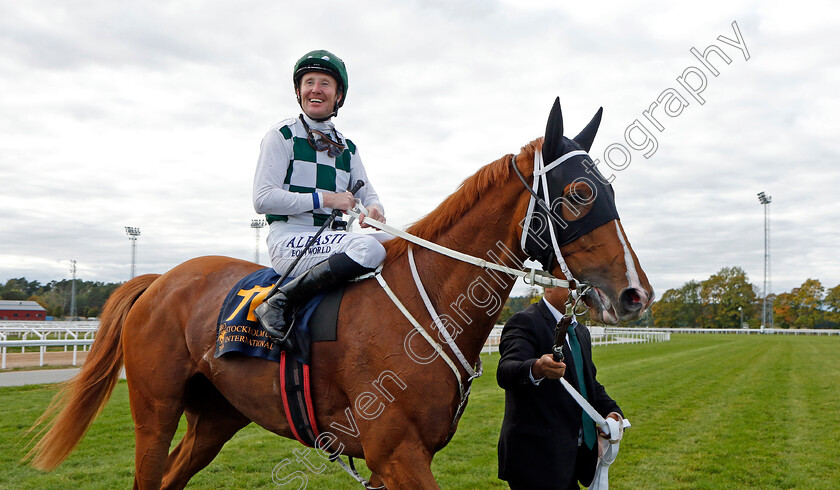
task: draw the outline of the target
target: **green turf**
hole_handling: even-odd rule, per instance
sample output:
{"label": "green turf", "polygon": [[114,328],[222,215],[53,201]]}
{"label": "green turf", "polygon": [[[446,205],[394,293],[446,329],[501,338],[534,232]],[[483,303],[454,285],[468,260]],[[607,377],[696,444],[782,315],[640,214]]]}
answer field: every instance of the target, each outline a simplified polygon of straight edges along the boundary
{"label": "green turf", "polygon": [[[839,337],[803,336],[674,335],[669,343],[597,347],[594,351],[600,379],[633,424],[622,443],[619,457],[609,470],[613,488],[840,488],[840,428],[836,419],[840,398]],[[23,454],[23,433],[46,406],[55,391],[54,386],[0,388],[0,466],[0,488],[126,488],[133,483],[133,430],[128,405],[126,383],[121,381],[107,407],[70,458],[53,473],[43,473],[18,463]],[[433,470],[442,488],[507,488],[496,479],[496,445],[503,412],[503,392],[494,384],[498,354],[485,356],[485,376],[476,382],[468,408],[452,441],[434,460]],[[295,459],[293,451],[304,447],[252,425],[239,432],[210,466],[193,478],[190,488],[247,487],[275,488],[271,469],[288,459],[276,476],[285,478],[297,470],[308,477],[308,488],[362,488],[332,463],[316,474]]]}

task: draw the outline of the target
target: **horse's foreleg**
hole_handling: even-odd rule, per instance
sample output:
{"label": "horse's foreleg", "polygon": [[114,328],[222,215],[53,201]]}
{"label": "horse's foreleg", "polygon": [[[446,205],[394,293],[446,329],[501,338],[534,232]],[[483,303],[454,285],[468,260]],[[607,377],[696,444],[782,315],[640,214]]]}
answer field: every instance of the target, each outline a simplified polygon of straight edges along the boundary
{"label": "horse's foreleg", "polygon": [[431,471],[432,454],[418,439],[403,439],[394,447],[376,443],[365,445],[365,458],[369,469],[390,489],[410,488],[415,489],[440,489]]}
{"label": "horse's foreleg", "polygon": [[249,423],[250,421],[230,404],[215,388],[201,378],[201,388],[191,389],[185,413],[188,425],[185,435],[169,456],[163,480],[162,488],[184,488],[192,476],[209,464],[233,435]]}
{"label": "horse's foreleg", "polygon": [[376,488],[380,488],[384,486],[384,483],[378,475],[374,472],[375,473],[371,473],[369,480],[368,480],[371,487]]}

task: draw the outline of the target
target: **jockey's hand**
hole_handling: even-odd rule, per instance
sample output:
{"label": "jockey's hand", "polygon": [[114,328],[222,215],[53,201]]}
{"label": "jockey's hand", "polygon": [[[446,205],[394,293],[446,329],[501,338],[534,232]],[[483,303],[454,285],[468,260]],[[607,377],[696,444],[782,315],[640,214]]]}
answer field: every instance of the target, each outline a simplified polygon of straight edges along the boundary
{"label": "jockey's hand", "polygon": [[554,361],[552,354],[545,354],[532,365],[532,373],[535,379],[545,378],[554,379],[559,379],[564,376],[566,367],[565,363]]}
{"label": "jockey's hand", "polygon": [[351,209],[355,206],[354,196],[348,191],[337,193],[329,193],[327,192],[323,193],[324,202],[322,207],[326,208],[337,209],[344,211]]}
{"label": "jockey's hand", "polygon": [[[378,206],[374,205],[368,209],[370,218],[385,224],[386,218]],[[366,215],[361,213],[360,220],[361,228],[366,228],[371,226],[364,222]]]}

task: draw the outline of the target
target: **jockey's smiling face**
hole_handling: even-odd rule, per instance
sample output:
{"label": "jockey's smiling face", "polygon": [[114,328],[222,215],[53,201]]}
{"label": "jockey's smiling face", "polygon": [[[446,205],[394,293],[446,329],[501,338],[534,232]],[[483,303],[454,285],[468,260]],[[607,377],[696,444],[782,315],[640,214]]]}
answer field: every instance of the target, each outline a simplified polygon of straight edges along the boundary
{"label": "jockey's smiling face", "polygon": [[313,71],[304,74],[301,79],[298,91],[301,101],[301,106],[304,112],[310,117],[317,120],[323,119],[329,117],[335,108],[336,102],[342,97],[337,91],[338,85],[333,77],[323,72],[317,71]]}

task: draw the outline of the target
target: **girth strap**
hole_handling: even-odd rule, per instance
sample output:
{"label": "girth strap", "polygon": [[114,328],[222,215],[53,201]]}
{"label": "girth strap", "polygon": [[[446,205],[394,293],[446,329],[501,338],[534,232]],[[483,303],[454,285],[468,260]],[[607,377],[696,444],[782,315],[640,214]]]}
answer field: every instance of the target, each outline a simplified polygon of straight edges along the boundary
{"label": "girth strap", "polygon": [[319,433],[317,429],[311,395],[309,379],[309,366],[301,363],[292,356],[288,356],[286,351],[282,351],[280,359],[280,367],[281,395],[285,414],[294,438],[301,443],[310,447],[315,447],[315,443]]}

